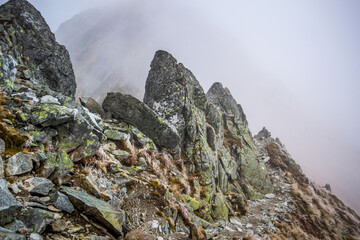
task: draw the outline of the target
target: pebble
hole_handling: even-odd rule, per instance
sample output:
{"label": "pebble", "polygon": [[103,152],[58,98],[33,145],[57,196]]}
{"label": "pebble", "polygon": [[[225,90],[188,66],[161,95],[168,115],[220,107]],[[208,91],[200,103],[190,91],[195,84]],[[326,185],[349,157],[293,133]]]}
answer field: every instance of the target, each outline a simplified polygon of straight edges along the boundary
{"label": "pebble", "polygon": [[254,226],[253,225],[249,223],[247,225],[246,223],[246,228],[250,228]]}
{"label": "pebble", "polygon": [[152,228],[155,229],[159,227],[159,222],[157,220],[153,220],[152,223]]}

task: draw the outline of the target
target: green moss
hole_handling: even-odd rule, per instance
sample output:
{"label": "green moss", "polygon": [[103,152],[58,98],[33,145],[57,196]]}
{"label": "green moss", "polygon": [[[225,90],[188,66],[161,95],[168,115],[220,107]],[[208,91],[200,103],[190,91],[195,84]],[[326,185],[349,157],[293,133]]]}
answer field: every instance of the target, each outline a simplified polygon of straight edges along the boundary
{"label": "green moss", "polygon": [[66,168],[72,168],[74,164],[73,163],[70,159],[68,155],[65,151],[62,151],[58,156],[57,158],[58,164],[64,166]]}
{"label": "green moss", "polygon": [[189,206],[192,210],[193,211],[195,211],[199,209],[200,207],[201,209],[201,203],[195,199],[187,195],[183,194],[182,195],[181,200]]}
{"label": "green moss", "polygon": [[228,221],[228,209],[225,202],[226,201],[224,197],[221,193],[217,193],[215,196],[214,202],[213,205],[213,213],[216,219],[218,220],[222,220],[226,222]]}

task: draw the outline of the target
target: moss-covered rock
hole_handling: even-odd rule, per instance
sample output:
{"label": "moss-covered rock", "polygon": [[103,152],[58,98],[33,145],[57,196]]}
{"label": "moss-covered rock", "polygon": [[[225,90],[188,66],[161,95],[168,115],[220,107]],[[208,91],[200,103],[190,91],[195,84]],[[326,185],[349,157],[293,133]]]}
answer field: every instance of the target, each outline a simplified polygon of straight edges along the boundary
{"label": "moss-covered rock", "polygon": [[50,153],[47,154],[46,159],[44,165],[41,169],[41,176],[46,178],[50,178],[52,181],[57,180],[61,182],[61,179],[67,175],[71,170],[74,165],[74,164],[70,159],[68,155],[64,150],[60,154]]}
{"label": "moss-covered rock", "polygon": [[16,71],[17,71],[15,67],[17,64],[13,58],[12,56],[0,53],[0,87],[5,91],[9,93],[11,93],[14,89],[14,82]]}
{"label": "moss-covered rock", "polygon": [[33,208],[28,210],[27,210],[20,216],[20,220],[24,222],[24,223],[27,228],[32,230],[32,232],[35,232],[40,234],[44,232],[47,225],[54,221],[55,219],[55,214],[49,211],[41,209]]}
{"label": "moss-covered rock", "polygon": [[185,194],[182,194],[181,198],[183,202],[187,204],[191,209],[192,211],[196,211],[197,210],[201,207],[201,203],[195,199]]}
{"label": "moss-covered rock", "polygon": [[116,130],[110,129],[108,129],[104,131],[105,136],[109,139],[111,140],[120,141],[124,141],[128,139],[130,137],[127,134]]}
{"label": "moss-covered rock", "polygon": [[122,232],[122,227],[125,223],[125,212],[120,209],[116,209],[108,203],[91,196],[85,192],[76,190],[72,188],[66,187],[61,187],[62,192],[63,192],[69,196],[70,200],[77,209],[90,217],[96,219],[102,223],[107,228],[112,232],[119,236]]}
{"label": "moss-covered rock", "polygon": [[220,193],[216,194],[219,188],[223,192],[230,190],[244,196],[245,192],[249,198],[258,198],[261,194],[271,191],[271,185],[266,179],[266,170],[263,164],[258,161],[258,153],[247,125],[246,117],[241,107],[231,95],[230,91],[219,83],[215,83],[210,89],[206,95],[193,74],[180,63],[170,54],[164,51],[157,51],[151,64],[151,69],[147,78],[144,102],[158,114],[176,127],[181,139],[182,156],[188,173],[199,176],[200,190],[200,196],[206,202],[216,206],[215,212],[216,218],[226,221],[228,212],[226,205],[226,200]]}
{"label": "moss-covered rock", "polygon": [[213,214],[216,220],[221,220],[227,222],[228,220],[228,218],[229,212],[225,202],[226,202],[226,200],[223,194],[220,193],[216,193],[214,197],[214,200],[212,208],[213,212]]}
{"label": "moss-covered rock", "polygon": [[41,104],[36,106],[32,109],[30,118],[33,125],[41,125],[42,127],[55,126],[74,120],[75,116],[75,111],[72,109],[62,106],[51,104]]}
{"label": "moss-covered rock", "polygon": [[73,162],[77,162],[86,157],[94,156],[100,147],[101,145],[99,140],[97,136],[93,134],[92,134],[86,139],[85,139],[84,143],[79,147],[70,153],[70,158]]}

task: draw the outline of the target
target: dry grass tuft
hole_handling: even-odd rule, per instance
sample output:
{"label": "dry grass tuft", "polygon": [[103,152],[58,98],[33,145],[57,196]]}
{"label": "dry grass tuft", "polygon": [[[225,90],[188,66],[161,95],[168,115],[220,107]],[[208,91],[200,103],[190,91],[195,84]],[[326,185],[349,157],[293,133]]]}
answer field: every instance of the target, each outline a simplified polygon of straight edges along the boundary
{"label": "dry grass tuft", "polygon": [[141,228],[137,228],[133,230],[126,234],[124,240],[152,240],[154,239],[148,232],[147,234],[147,229]]}

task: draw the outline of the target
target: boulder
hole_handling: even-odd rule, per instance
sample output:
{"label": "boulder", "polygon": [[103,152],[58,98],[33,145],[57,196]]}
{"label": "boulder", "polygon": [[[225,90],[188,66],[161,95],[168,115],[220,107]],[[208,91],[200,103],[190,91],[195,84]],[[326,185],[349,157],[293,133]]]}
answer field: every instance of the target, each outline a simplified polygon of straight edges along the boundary
{"label": "boulder", "polygon": [[33,168],[33,160],[32,160],[34,156],[31,154],[25,154],[20,152],[11,157],[7,160],[7,165],[6,172],[7,176],[21,175],[22,174],[30,172]]}
{"label": "boulder", "polygon": [[94,156],[100,147],[101,145],[99,140],[97,136],[93,134],[91,134],[84,142],[83,144],[76,149],[70,153],[70,158],[73,162],[77,162],[86,157]]}
{"label": "boulder", "polygon": [[0,226],[4,226],[3,225],[11,222],[16,219],[16,218],[19,214],[21,210],[22,206],[15,198],[10,192],[8,189],[8,184],[4,179],[0,179]]}
{"label": "boulder", "polygon": [[151,138],[158,146],[167,148],[172,149],[177,149],[179,145],[180,138],[174,126],[169,123],[162,118],[152,110],[148,106],[137,99],[130,95],[126,95],[121,93],[108,93],[103,103],[103,108],[107,111],[112,113],[113,117],[120,119],[131,125],[135,126],[137,128],[142,132]]}
{"label": "boulder", "polygon": [[54,187],[54,185],[50,179],[38,177],[34,177],[29,179],[28,178],[25,182],[26,187],[27,185],[27,190],[33,195],[47,196],[52,188]]}
{"label": "boulder", "polygon": [[74,164],[69,158],[69,157],[65,151],[62,151],[60,154],[50,153],[47,154],[47,159],[46,159],[43,167],[42,167],[40,175],[42,177],[51,179],[52,181],[56,180],[60,180],[70,172]]}
{"label": "boulder", "polygon": [[93,98],[89,97],[88,98],[84,97],[80,97],[79,99],[81,104],[85,107],[91,112],[97,114],[102,118],[106,117],[105,116],[105,112],[104,110],[99,103],[96,102]]}
{"label": "boulder", "polygon": [[[76,87],[75,78],[69,54],[65,47],[57,43],[54,35],[40,13],[27,0],[11,0],[0,6],[0,14],[3,16],[9,16],[10,14],[16,18],[16,22],[12,23],[14,28],[19,29],[15,33],[11,33],[11,38],[22,48],[17,48],[13,54],[16,55],[26,56],[29,60],[28,61],[36,66],[33,70],[35,75],[38,80],[48,85],[50,89],[63,94],[72,98],[74,98]],[[9,50],[13,50],[11,46]]]}
{"label": "boulder", "polygon": [[75,111],[72,109],[62,106],[46,103],[47,104],[42,104],[38,105],[33,108],[32,109],[30,118],[33,125],[39,125],[43,127],[54,126],[55,126],[71,121],[73,121],[75,117]]}
{"label": "boulder", "polygon": [[0,239],[5,240],[26,240],[26,236],[24,235],[17,234],[13,232],[10,230],[0,227]]}
{"label": "boulder", "polygon": [[26,227],[27,228],[31,230],[32,232],[40,234],[44,232],[48,224],[49,224],[55,220],[55,214],[49,211],[43,209],[33,208],[24,212],[19,218],[19,219],[23,221]]}
{"label": "boulder", "polygon": [[62,186],[61,189],[63,192],[69,196],[70,200],[77,209],[90,217],[100,222],[112,232],[118,236],[122,234],[122,228],[125,223],[126,216],[124,211],[120,209],[116,209],[108,203],[91,196],[84,191],[79,191],[69,187]]}
{"label": "boulder", "polygon": [[58,195],[58,197],[54,205],[55,207],[68,213],[72,213],[74,211],[74,207],[67,196],[64,194],[59,192]]}
{"label": "boulder", "polygon": [[[63,150],[68,153],[74,150],[83,144],[86,148],[87,142],[94,128],[86,118],[79,112],[76,116],[76,121],[71,121],[58,127],[57,129],[59,134],[59,149]],[[94,138],[89,141],[94,141]]]}

